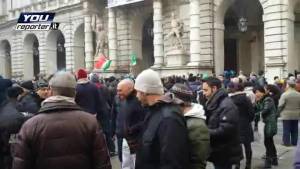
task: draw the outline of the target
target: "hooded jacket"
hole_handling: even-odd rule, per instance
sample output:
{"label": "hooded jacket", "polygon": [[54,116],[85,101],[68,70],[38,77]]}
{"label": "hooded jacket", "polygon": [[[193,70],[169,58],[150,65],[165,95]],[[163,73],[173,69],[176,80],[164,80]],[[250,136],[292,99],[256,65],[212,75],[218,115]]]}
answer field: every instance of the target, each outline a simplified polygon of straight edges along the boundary
{"label": "hooded jacket", "polygon": [[137,149],[139,145],[138,141],[141,135],[142,128],[145,115],[145,110],[140,103],[135,95],[135,92],[132,92],[126,99],[123,105],[122,103],[120,107],[120,108],[123,114],[124,112],[124,124],[123,128],[124,132],[124,136],[126,139],[128,143],[131,154],[135,154]]}
{"label": "hooded jacket", "polygon": [[253,105],[252,104],[250,100],[244,92],[234,92],[236,93],[232,93],[231,96],[230,96],[235,105],[237,106],[239,114],[239,129],[240,139],[242,143],[249,143],[254,141],[254,135],[251,123],[254,119],[255,114]]}
{"label": "hooded jacket", "polygon": [[224,89],[219,89],[208,101],[206,104],[207,125],[208,125],[211,140],[210,140],[212,151],[208,160],[219,165],[228,165],[237,164],[242,158],[242,148],[240,144],[239,133],[239,114],[237,108],[233,102],[228,96]]}
{"label": "hooded jacket", "polygon": [[210,138],[208,129],[205,123],[206,116],[204,115],[205,113],[203,107],[199,104],[192,104],[192,109],[184,114],[184,116],[186,120],[188,131],[189,146],[190,154],[190,161],[191,169],[205,169],[206,167],[206,162],[209,155],[210,145]]}
{"label": "hooded jacket", "polygon": [[178,104],[174,103],[172,99],[162,97],[158,102],[151,106],[150,105],[144,121],[143,133],[141,141],[141,146],[138,150],[136,158],[136,169],[184,169],[189,168],[189,164],[188,139],[186,124],[183,116],[181,115],[182,113]]}
{"label": "hooded jacket", "polygon": [[37,114],[40,108],[41,104],[41,98],[35,92],[31,91],[30,92],[23,96],[18,102],[16,106],[19,112],[26,112],[32,114]]}

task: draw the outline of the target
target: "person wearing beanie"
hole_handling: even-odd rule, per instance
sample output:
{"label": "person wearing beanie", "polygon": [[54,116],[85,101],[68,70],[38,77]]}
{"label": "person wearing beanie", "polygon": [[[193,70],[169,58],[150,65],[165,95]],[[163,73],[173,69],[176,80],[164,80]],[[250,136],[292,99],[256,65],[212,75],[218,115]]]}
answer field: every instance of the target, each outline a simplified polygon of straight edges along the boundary
{"label": "person wearing beanie", "polygon": [[287,89],[281,96],[279,100],[278,111],[281,117],[283,125],[283,136],[282,141],[283,139],[283,145],[288,146],[296,146],[298,141],[298,121],[300,118],[300,113],[299,115],[300,109],[300,93],[296,91],[296,82],[293,80],[287,80]]}
{"label": "person wearing beanie", "polygon": [[75,100],[78,105],[85,111],[96,115],[97,113],[97,116],[101,114],[103,112],[100,112],[101,108],[99,105],[100,100],[99,97],[98,89],[95,84],[91,83],[87,78],[87,72],[83,69],[79,69],[77,73],[77,79],[78,79],[76,87],[76,93]]}
{"label": "person wearing beanie", "polygon": [[[114,155],[115,151],[115,148],[113,143],[111,134],[110,117],[109,106],[103,97],[104,96],[101,89],[100,88],[100,83],[98,88],[96,83],[94,83],[88,80],[88,76],[87,72],[83,69],[79,69],[77,73],[77,79],[78,79],[76,87],[76,92],[75,101],[84,111],[89,113],[95,115],[98,121],[101,126],[104,133],[106,137],[106,142],[109,148],[111,155]],[[92,79],[97,81],[99,81],[96,79]]]}
{"label": "person wearing beanie", "polygon": [[48,98],[48,93],[49,87],[48,83],[42,82],[36,82],[36,87],[35,91],[38,96],[37,100],[39,105],[41,105],[42,102],[47,98]]}
{"label": "person wearing beanie", "polygon": [[23,82],[19,85],[25,90],[32,91],[34,90],[34,85],[32,81],[30,80],[28,80]]}
{"label": "person wearing beanie", "polygon": [[75,78],[71,73],[65,72],[57,72],[52,78],[49,83],[50,88],[49,91],[50,97],[43,102],[39,114],[26,121],[23,125],[19,133],[13,152],[13,161],[12,169],[57,169],[61,168],[84,169],[94,169],[98,168],[105,169],[111,169],[110,157],[109,156],[103,133],[94,116],[82,110],[74,101],[76,82]]}
{"label": "person wearing beanie", "polygon": [[137,97],[143,106],[147,107],[148,111],[145,118],[141,140],[141,145],[137,152],[136,161],[136,169],[149,169],[168,168],[172,169],[177,168],[183,169],[184,168],[189,168],[188,135],[186,124],[179,105],[164,99],[164,89],[158,73],[150,69],[146,69],[137,76],[134,88],[137,92]]}
{"label": "person wearing beanie", "polygon": [[239,125],[238,110],[234,103],[228,96],[227,92],[221,88],[222,85],[220,80],[214,77],[209,77],[204,80],[202,88],[203,88],[203,94],[208,100],[205,107],[206,111],[206,122],[209,129],[210,136],[211,150],[212,150],[208,159],[208,160],[214,164],[215,168],[219,168],[226,169],[232,168],[238,164],[242,158],[242,148],[240,144],[239,133]]}
{"label": "person wearing beanie", "polygon": [[77,78],[78,80],[83,79],[87,79],[87,72],[83,69],[79,69],[77,73]]}
{"label": "person wearing beanie", "polygon": [[23,90],[23,93],[19,96],[17,106],[18,111],[21,112],[28,113],[32,115],[33,115],[37,114],[39,109],[40,109],[41,103],[41,99],[39,95],[34,91],[34,85],[31,80],[29,80],[21,83],[20,86]]}
{"label": "person wearing beanie", "polygon": [[202,105],[196,103],[192,103],[193,93],[185,84],[176,83],[171,89],[170,92],[174,94],[176,98],[180,99],[185,103],[181,105],[182,112],[186,120],[188,131],[189,144],[190,160],[190,169],[205,169],[210,150],[210,138],[208,129],[205,123],[206,118],[204,110]]}

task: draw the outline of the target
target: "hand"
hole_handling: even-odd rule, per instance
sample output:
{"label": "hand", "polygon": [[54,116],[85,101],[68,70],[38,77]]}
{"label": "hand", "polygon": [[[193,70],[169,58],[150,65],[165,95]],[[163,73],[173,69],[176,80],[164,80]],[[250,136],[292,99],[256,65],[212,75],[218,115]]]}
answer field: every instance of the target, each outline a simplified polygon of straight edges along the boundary
{"label": "hand", "polygon": [[116,139],[116,135],[113,135],[112,137],[112,141],[115,141]]}

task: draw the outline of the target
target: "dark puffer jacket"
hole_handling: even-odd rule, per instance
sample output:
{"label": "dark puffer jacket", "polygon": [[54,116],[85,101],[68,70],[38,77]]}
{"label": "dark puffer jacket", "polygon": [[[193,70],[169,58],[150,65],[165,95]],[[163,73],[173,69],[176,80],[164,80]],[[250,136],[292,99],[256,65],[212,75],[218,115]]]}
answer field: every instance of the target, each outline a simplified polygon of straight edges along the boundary
{"label": "dark puffer jacket", "polygon": [[264,130],[264,137],[272,137],[277,134],[277,118],[278,116],[276,107],[273,99],[268,95],[267,95],[263,97],[256,105],[257,114],[262,116],[263,122],[265,123]]}
{"label": "dark puffer jacket", "polygon": [[189,168],[189,154],[188,149],[189,145],[188,140],[187,130],[184,117],[181,114],[180,107],[162,100],[154,105],[149,107],[149,111],[146,115],[144,123],[144,127],[142,139],[142,143],[137,153],[136,160],[136,169],[185,169]]}
{"label": "dark puffer jacket", "polygon": [[140,102],[138,100],[135,95],[135,92],[132,92],[126,99],[126,100],[123,105],[122,103],[120,107],[120,108],[125,115],[124,128],[124,135],[126,140],[127,140],[130,150],[132,154],[136,153],[137,149],[139,146],[139,138],[141,135],[145,114],[145,110],[142,106]]}
{"label": "dark puffer jacket", "polygon": [[41,99],[35,92],[31,91],[25,95],[19,100],[17,104],[17,108],[19,112],[26,112],[32,114],[37,114],[40,108],[41,101],[42,101]]}
{"label": "dark puffer jacket", "polygon": [[7,100],[0,104],[0,164],[1,164],[0,168],[11,168],[12,159],[10,150],[11,144],[13,144],[15,140],[16,136],[16,135],[19,131],[22,125],[25,120],[25,117],[20,113],[16,110],[16,105],[15,101],[9,101]]}
{"label": "dark puffer jacket", "polygon": [[240,135],[240,139],[242,143],[249,143],[253,141],[254,141],[254,136],[252,127],[251,123],[254,119],[255,114],[253,105],[252,104],[250,100],[247,96],[246,93],[240,92],[239,92],[232,94],[231,97],[236,106],[237,106],[239,114],[239,126],[240,132],[239,130]]}
{"label": "dark puffer jacket", "polygon": [[216,164],[222,165],[235,164],[239,162],[242,158],[242,149],[240,145],[239,134],[239,114],[237,109],[232,100],[228,96],[226,92],[222,89],[219,89],[214,95],[207,103],[206,107],[207,123],[209,130],[211,138],[211,147],[212,151],[208,160]]}
{"label": "dark puffer jacket", "polygon": [[13,169],[111,169],[110,160],[103,133],[99,129],[96,118],[88,113],[81,111],[79,107],[73,103],[64,101],[53,103],[49,102],[44,104],[40,110],[39,114],[28,120],[21,128],[14,152]]}

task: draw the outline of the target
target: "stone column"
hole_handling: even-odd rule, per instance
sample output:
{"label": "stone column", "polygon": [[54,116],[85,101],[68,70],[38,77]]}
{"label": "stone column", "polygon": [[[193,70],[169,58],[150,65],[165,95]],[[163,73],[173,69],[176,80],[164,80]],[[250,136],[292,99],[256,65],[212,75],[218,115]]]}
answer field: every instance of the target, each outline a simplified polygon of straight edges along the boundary
{"label": "stone column", "polygon": [[163,44],[163,28],[162,23],[163,25],[162,7],[162,0],[154,0],[153,3],[153,17],[154,29],[153,27],[154,39],[153,41],[154,45],[154,59],[155,57],[154,67],[161,67],[163,64],[164,51]]}
{"label": "stone column", "polygon": [[[286,77],[288,73],[293,73],[295,69],[298,69],[298,58],[294,54],[294,13],[289,14],[286,10],[288,6],[284,4],[280,4],[276,1],[273,5],[277,5],[277,8],[271,8],[265,12],[263,16],[264,26],[264,32],[265,64],[265,75],[268,81],[268,82],[272,83],[274,76],[278,76],[282,78]],[[275,16],[274,13],[279,13]]]}
{"label": "stone column", "polygon": [[224,32],[225,28],[223,24],[216,24],[215,22],[214,35],[214,55],[214,61],[215,73],[216,75],[221,74],[224,72],[224,37]]}
{"label": "stone column", "polygon": [[93,56],[94,51],[93,46],[93,36],[91,22],[92,20],[90,15],[86,15],[84,18],[84,27],[85,39],[84,37],[85,45],[85,60],[86,66],[85,64],[86,69],[91,70],[89,71],[93,70],[94,57]]}
{"label": "stone column", "polygon": [[41,33],[39,37],[40,37],[39,42],[39,55],[40,69],[40,73],[48,74],[47,69],[47,51],[46,53],[47,48],[46,41],[46,37],[44,33]]}
{"label": "stone column", "polygon": [[115,70],[117,67],[117,33],[116,16],[115,9],[111,8],[108,11],[108,37],[109,55],[109,59],[112,61],[110,70]]}
{"label": "stone column", "polygon": [[190,61],[188,64],[188,66],[196,66],[200,65],[201,58],[200,51],[201,49],[200,44],[201,46],[200,39],[200,4],[199,0],[190,0]]}
{"label": "stone column", "polygon": [[33,59],[33,51],[29,49],[25,49],[25,51],[23,53],[23,67],[24,79],[29,80],[33,78],[34,76]]}
{"label": "stone column", "polygon": [[288,54],[287,59],[287,69],[288,73],[294,73],[295,70],[298,70],[299,72],[299,57],[295,51],[295,24],[294,26],[295,21],[295,17],[293,16],[292,18],[288,18],[284,20],[284,24],[286,25],[287,33],[287,50]]}
{"label": "stone column", "polygon": [[48,47],[44,50],[47,50],[45,51],[47,54],[47,60],[46,58],[47,66],[47,74],[52,74],[56,72],[57,70],[57,48],[55,47]]}

